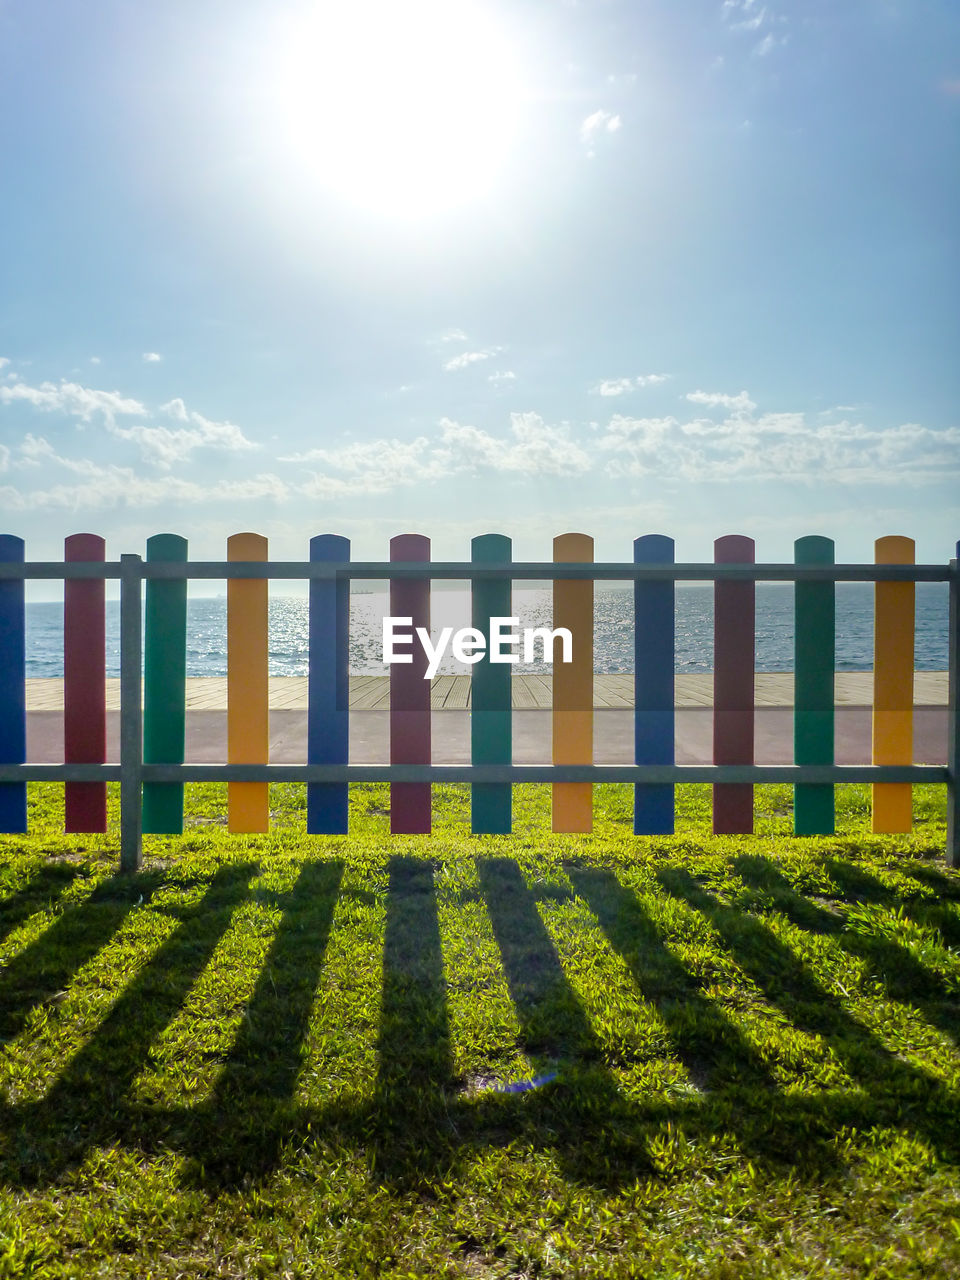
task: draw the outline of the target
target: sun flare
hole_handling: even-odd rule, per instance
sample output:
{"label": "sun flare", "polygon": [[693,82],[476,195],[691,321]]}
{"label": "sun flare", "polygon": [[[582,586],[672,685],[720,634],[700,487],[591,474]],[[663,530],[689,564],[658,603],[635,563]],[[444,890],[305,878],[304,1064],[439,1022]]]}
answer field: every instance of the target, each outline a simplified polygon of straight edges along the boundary
{"label": "sun flare", "polygon": [[276,76],[281,117],[276,123],[277,138],[290,147],[295,165],[343,200],[389,216],[421,216],[459,206],[491,190],[508,156],[517,125],[522,96],[515,52],[505,31],[490,11],[467,0],[322,0],[309,6],[289,28]]}

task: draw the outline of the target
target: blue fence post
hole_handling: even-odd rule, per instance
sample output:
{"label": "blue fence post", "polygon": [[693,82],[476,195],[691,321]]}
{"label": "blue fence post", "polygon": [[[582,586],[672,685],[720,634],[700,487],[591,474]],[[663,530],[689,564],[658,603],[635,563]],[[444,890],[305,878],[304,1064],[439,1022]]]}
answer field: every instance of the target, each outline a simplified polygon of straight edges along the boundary
{"label": "blue fence post", "polygon": [[[637,578],[634,590],[635,620],[635,764],[675,764],[675,584],[673,580],[646,581]],[[671,784],[636,784],[635,789],[634,833],[639,835],[673,834],[675,822],[675,787]],[[634,540],[634,563],[673,564],[675,556],[674,539],[654,533]]]}
{"label": "blue fence post", "polygon": [[[22,577],[0,581],[0,764],[21,764],[26,762],[25,647],[25,585]],[[15,834],[25,833],[27,829],[27,807],[26,784],[21,782],[0,782],[0,832]],[[25,558],[25,545],[23,539],[10,535],[0,535],[0,562],[23,563]]]}

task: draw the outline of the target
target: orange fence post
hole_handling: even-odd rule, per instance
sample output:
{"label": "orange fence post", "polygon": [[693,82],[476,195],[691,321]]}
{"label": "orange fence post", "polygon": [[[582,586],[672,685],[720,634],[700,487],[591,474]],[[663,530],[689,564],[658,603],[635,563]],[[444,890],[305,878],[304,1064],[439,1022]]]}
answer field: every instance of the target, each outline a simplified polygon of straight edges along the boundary
{"label": "orange fence post", "polygon": [[[914,673],[915,587],[913,581],[878,581],[875,586],[874,674],[872,760],[875,765],[911,764],[913,753],[913,695]],[[873,820],[873,833],[903,833],[912,830],[912,788],[910,784],[872,784]],[[915,561],[915,543],[911,538],[886,535],[875,542],[875,563],[912,565]]]}
{"label": "orange fence post", "polygon": [[[269,754],[268,697],[268,582],[266,578],[229,578],[227,583],[228,709],[228,763],[267,763]],[[236,833],[262,833],[268,831],[269,815],[268,783],[230,782],[228,786],[228,831]],[[240,533],[227,538],[227,558],[231,561],[267,561],[267,538],[253,533]]]}
{"label": "orange fence post", "polygon": [[[562,645],[554,645],[552,730],[553,764],[593,764],[593,661],[594,583],[592,579],[555,579],[553,586],[553,628],[568,628],[572,638],[572,662],[562,663]],[[552,828],[554,832],[589,833],[592,829],[592,783],[554,783],[552,787]],[[557,536],[553,542],[554,562],[592,562],[594,558],[594,541],[589,535],[570,533]]]}

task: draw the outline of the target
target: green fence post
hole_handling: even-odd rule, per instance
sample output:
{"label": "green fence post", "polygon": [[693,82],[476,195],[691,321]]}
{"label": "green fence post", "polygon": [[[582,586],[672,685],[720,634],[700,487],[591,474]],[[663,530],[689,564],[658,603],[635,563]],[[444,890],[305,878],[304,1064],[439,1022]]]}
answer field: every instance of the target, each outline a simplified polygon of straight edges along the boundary
{"label": "green fence post", "polygon": [[[833,581],[799,581],[795,582],[795,643],[794,760],[797,765],[832,765],[834,761],[835,586]],[[833,834],[835,828],[834,787],[829,784],[797,784],[794,789],[794,828],[796,836]],[[827,537],[807,536],[795,541],[795,564],[800,565],[832,565],[836,562],[834,542]]]}
{"label": "green fence post", "polygon": [[[187,584],[185,577],[168,579],[147,579],[145,613],[144,713],[144,762],[181,764],[184,760],[185,734],[186,607]],[[156,834],[181,834],[183,829],[183,783],[145,783],[143,787],[143,831]],[[146,540],[147,562],[184,562],[187,558],[187,540],[175,534],[157,534]]]}

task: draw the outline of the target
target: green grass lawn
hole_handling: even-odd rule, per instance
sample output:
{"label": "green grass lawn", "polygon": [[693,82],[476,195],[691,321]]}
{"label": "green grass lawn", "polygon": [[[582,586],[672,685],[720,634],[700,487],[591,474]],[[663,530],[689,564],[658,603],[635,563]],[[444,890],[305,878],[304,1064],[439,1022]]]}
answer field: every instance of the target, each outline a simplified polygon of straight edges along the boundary
{"label": "green grass lawn", "polygon": [[960,1275],[960,878],[944,866],[944,788],[916,788],[913,836],[871,837],[866,787],[841,789],[837,837],[793,839],[788,788],[758,788],[755,837],[711,837],[708,787],[680,788],[677,837],[634,838],[629,787],[597,788],[597,828],[591,837],[550,835],[548,788],[517,787],[515,836],[471,838],[466,787],[435,788],[433,837],[389,837],[386,787],[354,787],[351,837],[305,837],[303,787],[273,787],[274,829],[268,837],[227,836],[224,787],[188,787],[189,822],[183,838],[146,837],[143,873],[119,875],[115,839],[62,835],[62,786],[31,787],[31,836],[0,838],[0,1277],[309,1277],[359,1276],[942,1277]]}

